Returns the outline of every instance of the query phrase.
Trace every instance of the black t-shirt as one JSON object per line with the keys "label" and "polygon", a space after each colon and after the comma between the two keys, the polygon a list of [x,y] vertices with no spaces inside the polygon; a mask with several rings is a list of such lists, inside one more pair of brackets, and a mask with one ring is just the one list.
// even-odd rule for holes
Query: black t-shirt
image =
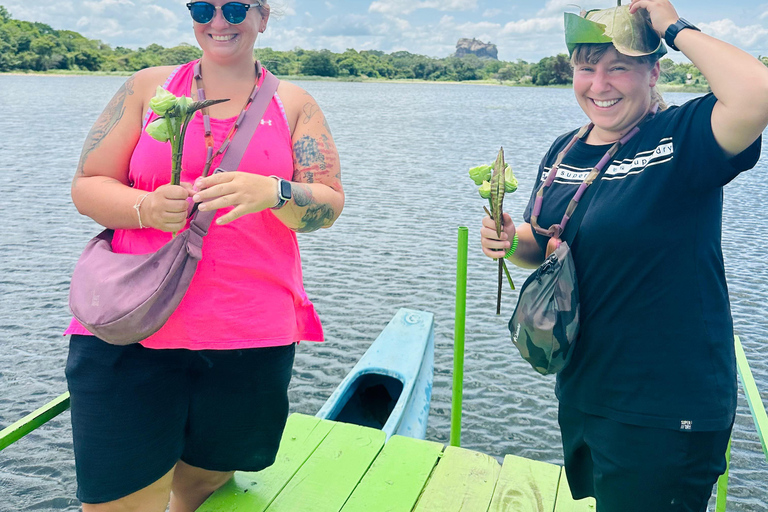
{"label": "black t-shirt", "polygon": [[[737,390],[733,330],[721,245],[723,187],[741,172],[754,166],[760,156],[761,140],[730,161],[716,143],[711,127],[711,114],[716,98],[710,94],[658,113],[616,155],[608,165],[601,181],[587,190],[584,200],[594,194],[572,247],[579,285],[581,330],[570,363],[557,377],[556,394],[562,403],[587,413],[641,426],[697,431],[728,429],[735,415]],[[545,192],[539,225],[546,228],[561,221],[565,209],[584,177],[611,146],[592,146],[580,141],[568,153],[551,188]],[[540,165],[537,189],[545,179],[556,157],[576,132],[558,137]],[[529,223],[535,189],[523,217]],[[544,250],[548,238],[536,234],[537,241]],[[571,228],[562,237],[569,240]]]}

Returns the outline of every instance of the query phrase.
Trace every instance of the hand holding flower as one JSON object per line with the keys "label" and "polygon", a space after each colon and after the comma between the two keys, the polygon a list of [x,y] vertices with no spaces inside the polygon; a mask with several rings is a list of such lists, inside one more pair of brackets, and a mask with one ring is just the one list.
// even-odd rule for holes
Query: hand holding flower
{"label": "hand holding flower", "polygon": [[146,198],[141,204],[141,215],[144,225],[161,231],[175,233],[184,228],[187,220],[188,203],[187,199],[191,194],[190,185],[184,182],[183,186],[167,184],[159,187],[152,192],[148,193]]}

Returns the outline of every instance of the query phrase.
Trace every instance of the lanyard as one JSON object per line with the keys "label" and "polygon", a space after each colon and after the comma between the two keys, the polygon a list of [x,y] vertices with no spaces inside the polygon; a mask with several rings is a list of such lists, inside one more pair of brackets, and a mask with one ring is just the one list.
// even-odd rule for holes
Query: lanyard
{"label": "lanyard", "polygon": [[645,118],[621,139],[614,143],[597,164],[588,174],[580,185],[570,202],[559,224],[554,224],[547,229],[541,228],[537,222],[542,206],[544,192],[551,186],[555,179],[560,165],[565,157],[577,141],[585,137],[594,126],[591,122],[581,128],[562,151],[558,155],[543,186],[537,192],[531,217],[530,224],[537,233],[554,238],[559,238],[564,231],[567,224],[577,207],[585,191],[595,180],[620,149],[624,145],[639,132],[642,125],[656,114],[659,104],[654,104]]}
{"label": "lanyard", "polygon": [[[210,117],[209,112],[207,107],[202,110],[205,133],[205,141],[207,150],[206,155],[206,161],[202,176],[207,177],[210,172],[210,168],[214,159],[225,152],[230,143],[232,138],[242,122],[246,112],[249,106],[253,101],[258,91],[258,82],[261,75],[261,66],[258,60],[255,64],[256,70],[256,80],[248,99],[242,109],[233,126],[231,127],[227,136],[217,151],[214,154],[214,140],[212,135]],[[206,99],[203,85],[200,60],[194,65],[194,77],[196,82],[198,97],[198,101],[203,101]]]}

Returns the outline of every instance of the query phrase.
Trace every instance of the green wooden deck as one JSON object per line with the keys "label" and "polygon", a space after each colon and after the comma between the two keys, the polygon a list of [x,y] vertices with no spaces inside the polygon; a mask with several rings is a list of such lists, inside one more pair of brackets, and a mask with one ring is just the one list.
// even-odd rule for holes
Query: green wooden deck
{"label": "green wooden deck", "polygon": [[387,443],[383,431],[354,425],[321,420],[312,416],[294,414],[289,417],[275,464],[259,473],[237,473],[232,481],[214,494],[199,508],[198,512],[497,512],[586,512],[595,510],[594,499],[575,501],[571,498],[563,469],[559,466],[510,455],[506,456],[502,465],[488,455],[456,447],[446,447],[438,443],[393,435]]}

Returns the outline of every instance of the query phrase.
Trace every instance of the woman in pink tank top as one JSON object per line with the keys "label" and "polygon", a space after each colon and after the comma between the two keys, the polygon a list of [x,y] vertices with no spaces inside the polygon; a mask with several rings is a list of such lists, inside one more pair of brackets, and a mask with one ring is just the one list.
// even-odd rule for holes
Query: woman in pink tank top
{"label": "woman in pink tank top", "polygon": [[[224,154],[218,154],[253,88],[261,83],[268,71],[253,61],[253,48],[258,34],[266,29],[270,9],[265,0],[250,4],[217,0],[187,3],[203,58],[177,67],[147,68],[130,77],[107,106],[87,137],[72,187],[72,199],[80,212],[114,231],[113,247],[116,252],[136,254],[152,253],[186,227],[189,204],[199,201],[201,210],[217,210],[216,219],[204,242],[203,256],[188,292],[165,326],[139,345],[116,347],[94,337],[74,319],[67,330],[71,347],[66,370],[70,391],[79,498],[85,512],[118,510],[155,511],[193,511],[237,470],[258,471],[272,464],[288,413],[287,390],[297,341],[323,341],[322,325],[304,289],[297,234],[332,226],[345,204],[338,155],[325,117],[315,100],[297,85],[281,82],[237,170],[203,177],[207,158],[214,153],[211,169],[216,169]],[[170,185],[171,145],[151,139],[143,128],[156,117],[147,108],[159,85],[176,95],[230,100],[210,107],[207,115],[197,111],[186,133],[180,185]]]}

